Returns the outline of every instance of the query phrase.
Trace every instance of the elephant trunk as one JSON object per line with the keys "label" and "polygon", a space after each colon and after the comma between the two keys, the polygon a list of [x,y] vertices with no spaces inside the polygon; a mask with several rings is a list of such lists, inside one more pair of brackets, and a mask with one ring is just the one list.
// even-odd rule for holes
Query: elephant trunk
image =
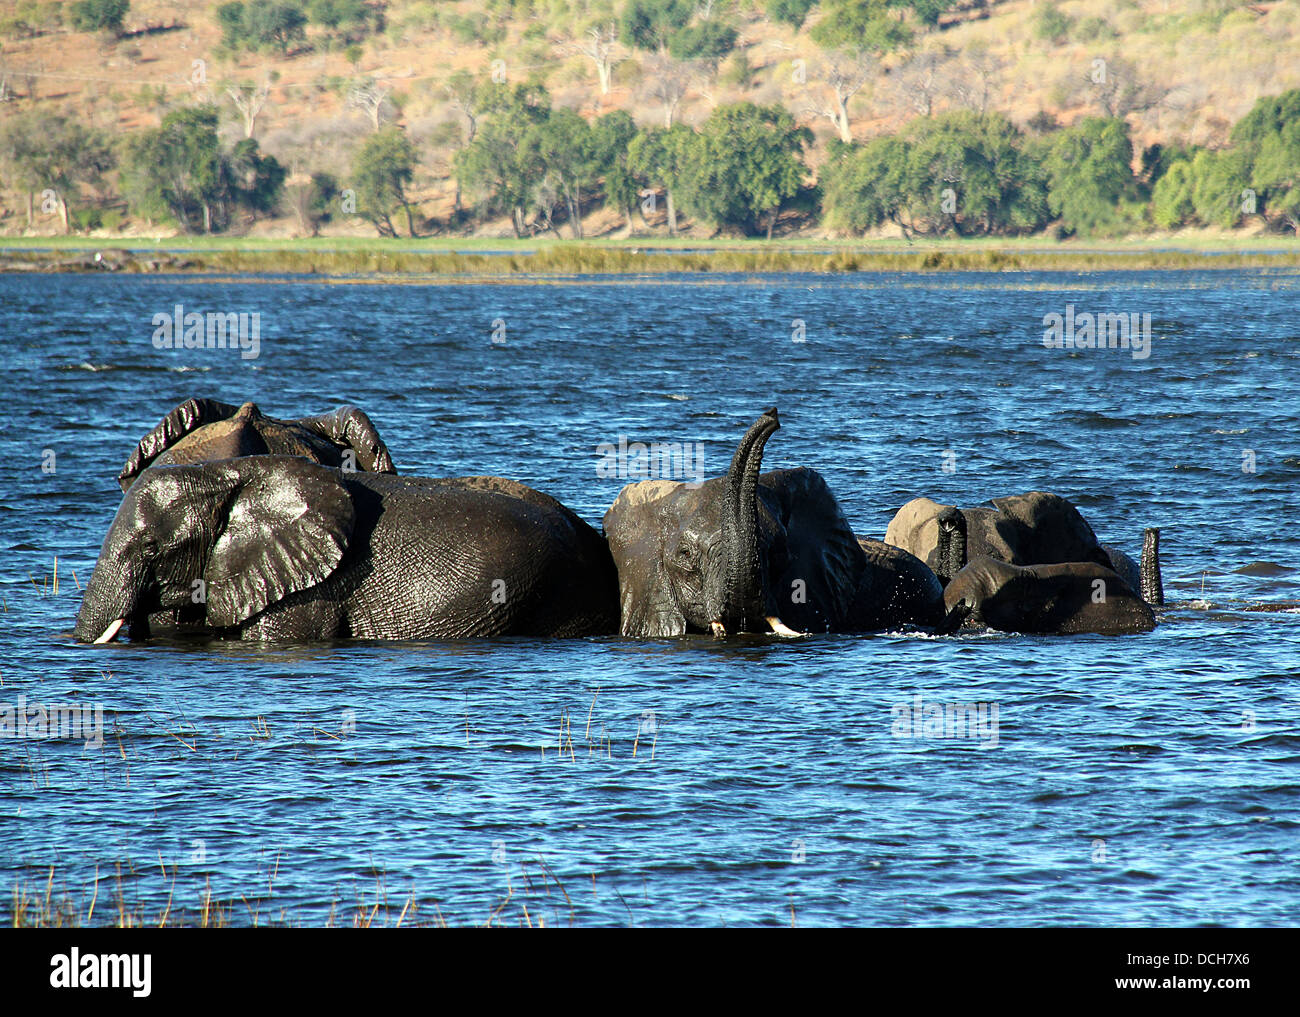
{"label": "elephant trunk", "polygon": [[106,563],[101,561],[96,567],[86,587],[73,631],[74,638],[83,643],[111,641],[130,616],[133,607],[125,602],[124,592],[131,588],[127,576],[118,574],[119,570],[106,568]]}
{"label": "elephant trunk", "polygon": [[719,622],[728,631],[765,630],[764,593],[758,535],[757,484],[765,442],[780,427],[777,408],[766,411],[750,428],[738,446],[727,475],[723,510],[722,537],[726,574]]}
{"label": "elephant trunk", "polygon": [[1141,596],[1149,605],[1164,605],[1164,600],[1159,553],[1159,528],[1149,527],[1144,530],[1144,539],[1140,562]]}
{"label": "elephant trunk", "polygon": [[966,564],[967,550],[967,523],[964,514],[958,508],[947,508],[938,517],[939,534],[938,539],[938,561],[935,573],[941,584],[946,586],[951,580]]}

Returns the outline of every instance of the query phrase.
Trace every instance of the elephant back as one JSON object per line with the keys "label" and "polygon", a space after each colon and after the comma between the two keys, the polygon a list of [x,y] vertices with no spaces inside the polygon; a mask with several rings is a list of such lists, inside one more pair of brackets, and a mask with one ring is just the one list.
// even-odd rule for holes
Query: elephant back
{"label": "elephant back", "polygon": [[932,569],[914,555],[899,547],[872,538],[858,537],[858,543],[865,556],[866,563],[855,597],[849,628],[854,631],[874,631],[906,625],[914,625],[928,628],[938,626],[944,617],[944,593],[942,585]]}

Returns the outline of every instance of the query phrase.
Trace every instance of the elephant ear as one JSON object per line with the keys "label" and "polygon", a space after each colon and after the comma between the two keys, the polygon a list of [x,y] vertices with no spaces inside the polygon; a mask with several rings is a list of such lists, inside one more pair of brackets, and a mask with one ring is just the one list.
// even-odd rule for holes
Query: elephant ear
{"label": "elephant ear", "polygon": [[233,492],[205,569],[208,623],[218,627],[236,626],[287,595],[318,585],[336,569],[344,555],[355,524],[355,510],[351,497],[338,472],[298,457],[276,455],[233,460],[226,468],[233,472]]}
{"label": "elephant ear", "polygon": [[932,568],[938,565],[939,539],[939,517],[947,509],[953,507],[940,504],[927,497],[917,497],[900,508],[888,525],[884,542],[904,550],[927,564]]}
{"label": "elephant ear", "polygon": [[1033,491],[1022,495],[1000,498],[992,502],[1002,515],[1012,520],[1016,528],[1015,564],[1050,564],[1091,561],[1110,567],[1110,559],[1101,548],[1091,527],[1074,506],[1067,500],[1051,493]]}
{"label": "elephant ear", "polygon": [[620,605],[620,634],[627,637],[646,638],[680,636],[687,632],[687,621],[674,598],[663,556],[673,550],[666,547],[667,529],[666,511],[674,496],[685,489],[681,482],[652,480],[626,485],[604,516],[603,527],[618,574]]}
{"label": "elephant ear", "polygon": [[397,473],[390,452],[375,426],[365,412],[353,405],[343,405],[331,413],[301,419],[293,422],[303,429],[326,439],[342,451],[352,450],[356,452],[358,466],[364,471],[393,474]]}
{"label": "elephant ear", "polygon": [[867,560],[835,497],[820,474],[807,468],[770,471],[759,478],[759,494],[777,528],[768,544],[769,585],[774,601],[775,613],[789,626],[801,631],[824,631],[842,628],[851,611]]}
{"label": "elephant ear", "polygon": [[228,419],[238,413],[238,407],[206,398],[190,398],[174,409],[151,431],[140,442],[119,473],[119,483],[124,493],[139,475],[168,449],[180,442],[185,436],[201,427]]}

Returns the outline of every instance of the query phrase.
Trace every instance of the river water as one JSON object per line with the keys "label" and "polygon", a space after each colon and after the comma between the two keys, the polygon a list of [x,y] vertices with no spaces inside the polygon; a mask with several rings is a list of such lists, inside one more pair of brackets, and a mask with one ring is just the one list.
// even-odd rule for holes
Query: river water
{"label": "river water", "polygon": [[[76,737],[0,737],[0,908],[9,922],[13,889],[64,904],[86,922],[203,918],[238,924],[449,924],[1268,925],[1300,922],[1300,504],[1300,277],[1288,271],[597,278],[466,285],[186,277],[0,276],[0,326],[9,355],[0,501],[0,709],[71,704],[102,710],[102,744]],[[257,402],[268,414],[295,418],[352,401],[370,412],[404,474],[505,474],[556,496],[597,526],[625,479],[597,475],[602,442],[697,442],[707,476],[722,473],[745,426],[774,404],[784,425],[768,446],[765,467],[808,465],[823,472],[859,533],[881,537],[894,510],[916,494],[965,505],[1036,488],[1071,497],[1103,539],[1137,554],[1144,525],[1161,526],[1167,608],[1155,633],[1125,637],[830,635],[803,640],[591,640],[281,646],[75,645],[67,634],[120,494],[114,478],[139,437],[187,396]],[[154,317],[189,310],[260,314],[258,351],[155,349]],[[1151,316],[1146,350],[1046,349],[1044,318],[1115,312]],[[975,705],[986,724],[971,737],[943,737],[908,718],[951,705]]]}

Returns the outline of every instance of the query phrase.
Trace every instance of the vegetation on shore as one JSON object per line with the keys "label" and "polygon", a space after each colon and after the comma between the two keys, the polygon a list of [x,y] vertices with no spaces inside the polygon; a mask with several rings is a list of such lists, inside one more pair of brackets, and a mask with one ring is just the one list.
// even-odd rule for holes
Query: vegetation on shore
{"label": "vegetation on shore", "polygon": [[[1285,39],[1295,20],[1287,4],[1202,0],[1159,14],[1144,0],[1067,0],[1033,5],[993,0],[491,0],[484,11],[405,0],[185,0],[179,9],[189,21],[139,25],[156,0],[31,0],[0,22],[0,33],[31,53],[68,29],[96,33],[110,68],[141,59],[152,34],[185,30],[185,52],[150,54],[148,61],[187,59],[193,66],[188,90],[127,98],[114,90],[95,117],[81,109],[100,85],[87,85],[81,101],[41,86],[61,74],[0,61],[0,185],[25,206],[17,216],[0,208],[1,228],[35,230],[54,214],[64,232],[236,234],[273,220],[304,235],[372,230],[382,236],[474,235],[506,229],[516,237],[622,235],[836,235],[1105,237],[1202,226],[1294,234],[1300,227],[1300,80],[1281,70],[1257,73],[1254,108],[1218,116],[1208,136],[1178,119],[1209,114],[1151,70],[1167,45],[1187,32],[1199,41]],[[406,93],[377,64],[412,32],[452,56],[443,70],[416,72]],[[1050,90],[1011,72],[1034,53],[1071,66]],[[334,115],[340,104],[360,122],[333,120],[328,140],[283,125]],[[341,57],[353,70],[305,88],[304,63],[325,66]],[[1016,95],[1027,83],[1037,108],[1028,114]]]}
{"label": "vegetation on shore", "polygon": [[144,244],[133,241],[97,242],[93,248],[71,238],[60,244],[0,243],[0,270],[168,272],[263,275],[312,274],[330,277],[363,276],[487,279],[605,274],[629,276],[680,273],[823,273],[949,271],[1113,271],[1161,269],[1300,268],[1300,249],[1276,240],[1232,247],[1161,247],[1154,243],[1115,243],[1108,246],[1069,246],[1035,238],[1011,243],[986,241],[875,245],[754,241],[694,246],[597,242],[418,242],[374,240],[339,244],[332,240],[248,242],[227,238],[200,238]]}

